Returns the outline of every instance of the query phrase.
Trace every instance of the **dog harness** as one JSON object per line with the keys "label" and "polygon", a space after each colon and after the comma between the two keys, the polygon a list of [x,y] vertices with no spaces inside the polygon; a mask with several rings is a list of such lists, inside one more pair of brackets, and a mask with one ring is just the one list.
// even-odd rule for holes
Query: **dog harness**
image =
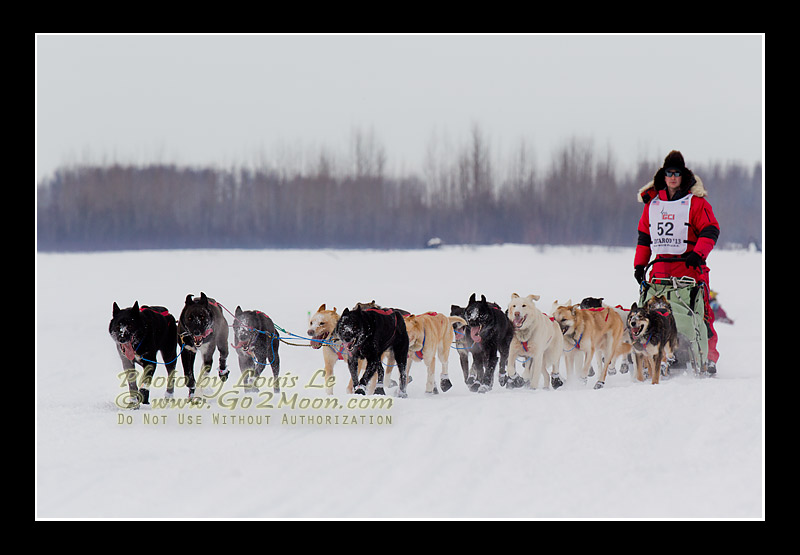
{"label": "dog harness", "polygon": [[425,343],[426,337],[425,331],[423,334],[423,339],[422,346],[419,350],[415,352],[415,355],[421,360],[423,360],[423,351]]}
{"label": "dog harness", "polygon": [[580,343],[582,339],[583,333],[581,333],[581,334],[577,340],[572,348],[567,350],[563,350],[563,352],[570,352],[575,349],[577,348],[580,349]]}
{"label": "dog harness", "polygon": [[[595,308],[579,308],[579,310],[599,311],[605,310],[605,309],[609,307],[599,307]],[[610,308],[607,313],[604,321],[607,321],[610,313]]]}
{"label": "dog harness", "polygon": [[344,345],[341,345],[338,350],[334,348],[332,344],[328,342],[327,346],[330,348],[337,354],[338,360],[344,360],[344,355],[343,357],[344,349],[345,351]]}
{"label": "dog harness", "polygon": [[140,307],[140,312],[150,311],[165,317],[170,316],[170,314],[168,310],[160,311],[154,309],[154,308],[147,306],[144,306]]}

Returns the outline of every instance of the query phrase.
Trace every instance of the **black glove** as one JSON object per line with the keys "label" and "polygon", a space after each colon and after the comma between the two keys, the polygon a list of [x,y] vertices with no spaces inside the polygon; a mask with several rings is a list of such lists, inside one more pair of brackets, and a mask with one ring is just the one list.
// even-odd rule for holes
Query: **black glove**
{"label": "black glove", "polygon": [[635,266],[634,276],[636,280],[637,284],[641,284],[644,280],[645,272],[645,266],[641,265],[637,265],[639,266]]}
{"label": "black glove", "polygon": [[700,255],[693,251],[690,251],[686,256],[685,265],[689,268],[694,268],[699,271],[704,264],[704,261]]}

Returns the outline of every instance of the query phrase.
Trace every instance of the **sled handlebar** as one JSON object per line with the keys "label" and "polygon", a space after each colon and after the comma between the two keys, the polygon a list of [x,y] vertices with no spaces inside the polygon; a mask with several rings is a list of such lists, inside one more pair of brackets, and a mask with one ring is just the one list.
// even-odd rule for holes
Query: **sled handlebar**
{"label": "sled handlebar", "polygon": [[[656,263],[661,262],[684,262],[688,259],[685,255],[680,257],[672,258],[657,258],[648,263],[644,268],[644,281],[641,283],[646,283],[646,275],[649,268]],[[704,267],[705,263],[700,266]]]}

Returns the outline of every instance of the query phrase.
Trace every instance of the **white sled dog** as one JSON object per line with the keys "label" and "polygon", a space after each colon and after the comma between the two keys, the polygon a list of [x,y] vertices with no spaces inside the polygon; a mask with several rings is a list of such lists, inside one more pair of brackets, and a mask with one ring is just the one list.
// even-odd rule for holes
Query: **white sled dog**
{"label": "white sled dog", "polygon": [[[523,297],[514,292],[508,306],[508,318],[513,323],[514,334],[510,347],[508,367],[508,378],[507,387],[512,388],[522,387],[526,384],[533,388],[537,388],[541,377],[544,388],[549,388],[552,383],[548,368],[552,371],[553,386],[557,388],[562,384],[558,373],[564,342],[559,326],[536,307],[535,302],[541,297],[533,294]],[[524,370],[521,376],[516,371],[516,357],[524,358],[523,366]]]}
{"label": "white sled dog", "polygon": [[448,391],[452,386],[448,373],[448,366],[450,350],[454,337],[453,323],[466,326],[467,322],[462,318],[434,312],[429,312],[418,315],[410,315],[404,316],[407,331],[409,338],[409,347],[407,372],[410,372],[413,361],[423,361],[427,368],[426,393],[435,394],[439,393],[435,383],[435,369],[436,355],[438,354],[441,368],[440,377],[440,384],[443,392]]}

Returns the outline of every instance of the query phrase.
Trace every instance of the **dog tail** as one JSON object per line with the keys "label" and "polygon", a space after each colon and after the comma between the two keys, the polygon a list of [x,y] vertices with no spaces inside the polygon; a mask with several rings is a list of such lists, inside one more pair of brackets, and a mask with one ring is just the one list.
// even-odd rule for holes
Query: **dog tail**
{"label": "dog tail", "polygon": [[454,324],[459,324],[459,326],[466,326],[467,324],[466,320],[460,317],[456,316],[448,316],[448,320],[451,325]]}

